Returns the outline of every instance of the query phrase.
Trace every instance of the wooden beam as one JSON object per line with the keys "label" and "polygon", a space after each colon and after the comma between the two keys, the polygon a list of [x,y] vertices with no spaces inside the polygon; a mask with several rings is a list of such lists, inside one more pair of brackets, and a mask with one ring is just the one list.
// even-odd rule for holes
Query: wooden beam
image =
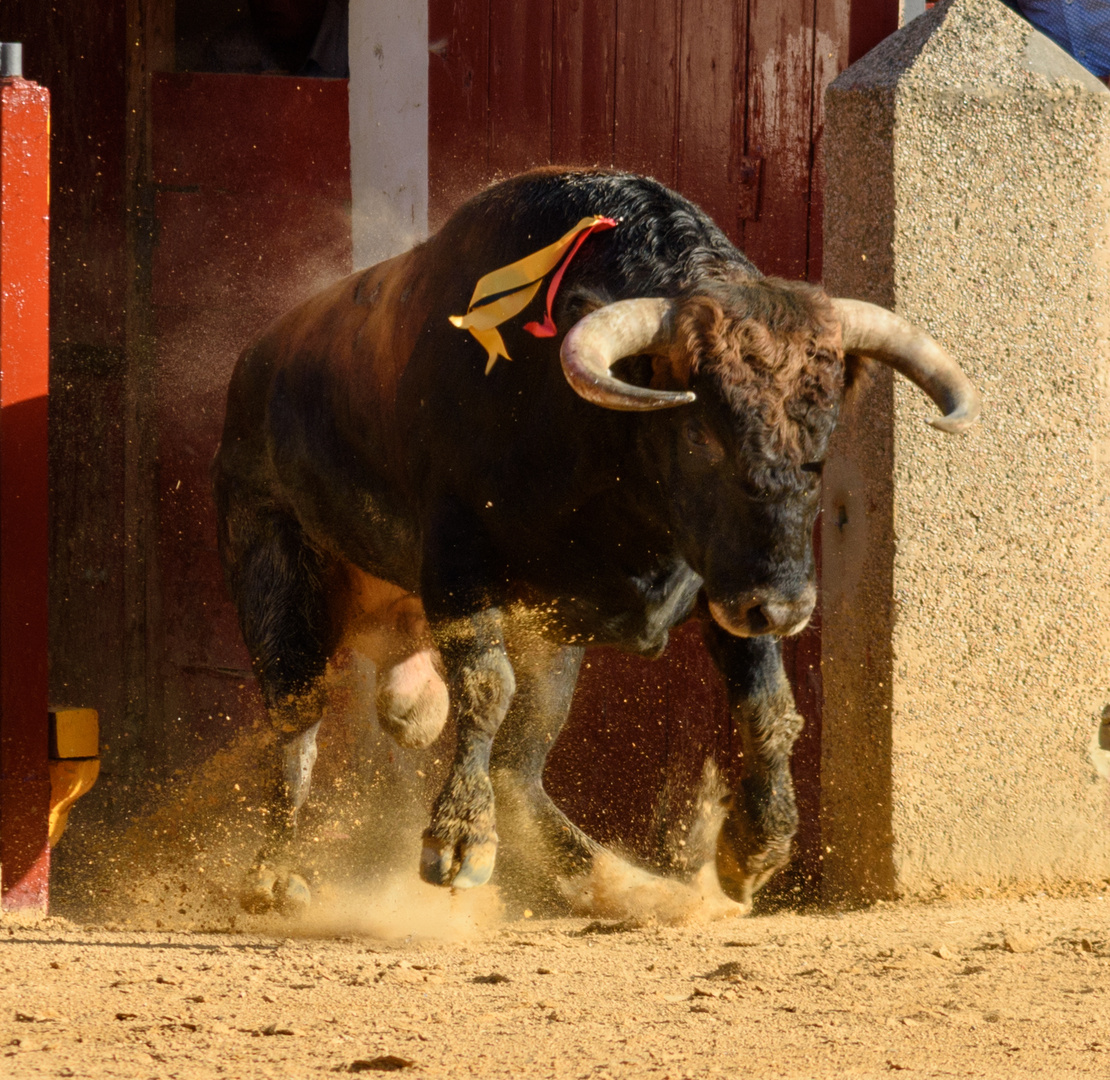
{"label": "wooden beam", "polygon": [[900,8],[899,0],[852,0],[849,25],[848,54],[848,64],[854,63],[888,36],[899,28]]}
{"label": "wooden beam", "polygon": [[131,800],[138,800],[145,784],[162,780],[167,754],[162,705],[162,635],[159,568],[159,493],[156,354],[153,328],[152,273],[155,222],[151,154],[151,74],[163,54],[163,0],[126,0],[127,35],[125,44],[126,118],[124,166],[126,253],[129,265],[124,322],[124,572],[123,591],[125,624],[123,646],[127,695],[121,732],[131,751],[124,755],[121,772]]}

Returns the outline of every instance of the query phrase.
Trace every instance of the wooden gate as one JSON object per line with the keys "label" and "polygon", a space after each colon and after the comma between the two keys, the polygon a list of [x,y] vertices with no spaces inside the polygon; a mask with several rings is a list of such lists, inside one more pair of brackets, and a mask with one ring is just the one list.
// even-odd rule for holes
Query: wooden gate
{"label": "wooden gate", "polygon": [[[430,0],[430,211],[434,228],[461,199],[497,177],[545,163],[605,165],[651,175],[699,203],[765,272],[789,278],[819,279],[823,206],[819,151],[824,87],[845,66],[848,52],[849,0]],[[651,663],[601,648],[587,658],[570,725],[552,756],[547,786],[572,816],[594,834],[652,859],[661,856],[666,830],[683,817],[706,755],[731,761],[730,735],[723,688],[694,628],[679,630],[663,660]],[[816,626],[787,647],[787,664],[807,726],[793,760],[803,826],[789,889],[803,890],[819,869],[818,790],[820,747],[820,629]]]}

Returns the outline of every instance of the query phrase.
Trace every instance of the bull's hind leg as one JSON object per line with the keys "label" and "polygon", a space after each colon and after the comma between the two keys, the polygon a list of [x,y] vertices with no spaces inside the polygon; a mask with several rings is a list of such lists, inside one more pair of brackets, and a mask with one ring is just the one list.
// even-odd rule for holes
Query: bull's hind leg
{"label": "bull's hind leg", "polygon": [[295,835],[298,812],[307,798],[316,756],[316,736],[324,704],[323,678],[328,652],[328,616],[323,577],[324,559],[307,543],[298,523],[289,515],[275,510],[247,513],[222,504],[220,548],[244,637],[281,750],[273,764],[268,805],[263,808],[263,842],[254,867],[248,872],[241,894],[242,907],[256,913],[275,907],[292,914],[308,906],[310,895],[305,878],[289,869],[290,848]]}
{"label": "bull's hind leg", "polygon": [[338,641],[372,659],[376,668],[376,714],[381,727],[402,746],[420,749],[428,747],[440,734],[448,717],[449,699],[438,655],[419,597],[346,563],[335,566],[331,594],[332,621]]}
{"label": "bull's hind leg", "polygon": [[558,881],[587,873],[594,858],[602,849],[557,808],[543,788],[543,774],[547,758],[567,720],[584,650],[579,647],[560,647],[532,638],[510,642],[517,689],[508,713],[493,745],[490,770],[497,803],[499,828],[503,838],[497,880],[533,905],[565,907]]}
{"label": "bull's hind leg", "polygon": [[792,842],[798,822],[790,765],[791,750],[803,726],[782,663],[781,641],[773,636],[735,638],[713,624],[702,624],[706,643],[727,684],[733,731],[742,749],[742,781],[718,839],[717,866],[723,886],[734,899],[750,906],[753,894],[789,861]]}

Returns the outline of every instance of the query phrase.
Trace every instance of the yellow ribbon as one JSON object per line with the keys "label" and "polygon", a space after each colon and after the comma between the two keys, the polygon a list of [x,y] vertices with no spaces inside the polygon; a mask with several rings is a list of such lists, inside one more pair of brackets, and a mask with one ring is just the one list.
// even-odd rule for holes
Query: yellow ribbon
{"label": "yellow ribbon", "polygon": [[[517,261],[486,274],[477,281],[466,315],[448,317],[452,325],[467,330],[487,350],[488,358],[485,373],[489,374],[500,356],[510,359],[497,326],[521,312],[535,296],[545,275],[553,269],[581,232],[609,219],[599,216],[584,218],[557,241]],[[498,298],[483,304],[483,300],[491,296]]]}

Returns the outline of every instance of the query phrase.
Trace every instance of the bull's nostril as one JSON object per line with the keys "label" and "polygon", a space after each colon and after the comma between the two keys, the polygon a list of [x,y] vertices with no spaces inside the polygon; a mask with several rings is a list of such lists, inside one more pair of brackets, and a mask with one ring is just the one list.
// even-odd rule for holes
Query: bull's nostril
{"label": "bull's nostril", "polygon": [[752,632],[757,635],[766,633],[770,628],[771,622],[766,613],[761,605],[756,604],[749,608],[746,614],[749,627]]}

